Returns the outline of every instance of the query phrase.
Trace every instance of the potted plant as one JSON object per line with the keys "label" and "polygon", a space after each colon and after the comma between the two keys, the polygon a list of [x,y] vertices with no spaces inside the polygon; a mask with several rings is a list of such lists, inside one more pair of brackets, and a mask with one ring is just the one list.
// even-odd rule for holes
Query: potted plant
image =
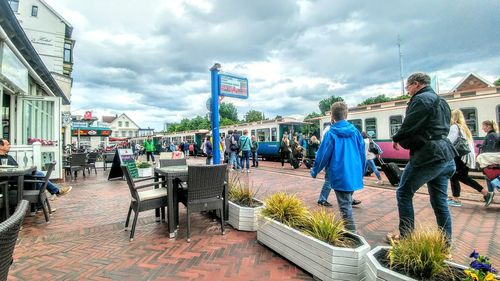
{"label": "potted plant", "polygon": [[250,184],[241,183],[238,173],[229,174],[228,187],[228,194],[229,214],[228,223],[238,230],[247,231],[256,231],[258,227],[258,216],[263,207],[263,203],[255,198],[257,191],[254,191]]}
{"label": "potted plant", "polygon": [[315,211],[309,211],[297,196],[280,192],[270,196],[265,200],[257,233],[257,240],[311,274],[316,278],[322,280],[365,280],[365,255],[371,248],[364,238],[355,234],[346,231],[343,220],[338,218],[335,214],[323,208]]}
{"label": "potted plant", "polygon": [[153,171],[152,166],[149,162],[139,161],[138,162],[137,160],[136,165],[138,172],[139,177],[150,177],[153,175]]}
{"label": "potted plant", "polygon": [[[496,280],[492,274],[490,276],[494,279],[467,279],[467,267],[446,260],[449,255],[449,248],[444,235],[440,230],[433,228],[420,228],[415,230],[407,237],[403,238],[399,241],[392,243],[392,246],[379,246],[375,248],[367,254],[367,280],[380,280],[395,281],[403,280],[408,281],[427,280],[431,281],[438,280],[460,281],[467,280],[471,281]],[[468,270],[472,274],[478,274]],[[492,269],[490,264],[489,268]]]}

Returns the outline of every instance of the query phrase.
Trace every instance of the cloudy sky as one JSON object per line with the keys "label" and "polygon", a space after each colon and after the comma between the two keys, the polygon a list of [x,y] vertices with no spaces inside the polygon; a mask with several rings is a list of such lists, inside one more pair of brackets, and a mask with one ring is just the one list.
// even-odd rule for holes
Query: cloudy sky
{"label": "cloudy sky", "polygon": [[401,94],[398,47],[396,43],[399,34],[402,44],[404,77],[416,71],[425,71],[439,78],[441,93],[449,90],[469,72],[474,72],[491,82],[500,76],[500,39],[499,28],[500,0],[466,1],[430,1],[265,0],[242,1],[232,0],[149,0],[145,1],[101,0],[45,0],[73,25],[75,38],[72,110],[78,114],[90,109],[98,116],[125,113],[141,126],[162,129],[164,122],[177,122],[185,117],[190,118],[206,114],[205,103],[210,93],[210,74],[208,69],[216,62],[222,63],[222,71],[242,75],[249,78],[249,100],[223,99],[236,105],[241,119],[249,109],[263,111],[267,117],[281,116],[303,117],[313,111],[319,112],[318,101],[332,95],[341,96],[352,106],[367,98],[381,94],[396,96]]}

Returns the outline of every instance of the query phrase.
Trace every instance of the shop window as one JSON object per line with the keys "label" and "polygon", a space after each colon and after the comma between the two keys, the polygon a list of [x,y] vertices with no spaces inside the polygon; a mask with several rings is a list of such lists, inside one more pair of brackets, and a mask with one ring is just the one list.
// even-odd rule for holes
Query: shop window
{"label": "shop window", "polygon": [[13,11],[14,12],[18,12],[19,6],[19,0],[8,0],[8,4],[9,3],[11,8]]}
{"label": "shop window", "polygon": [[376,119],[374,118],[369,118],[365,119],[365,124],[366,132],[370,138],[375,139],[377,138],[377,128]]}
{"label": "shop window", "polygon": [[257,129],[257,133],[256,138],[258,142],[269,142],[270,140],[270,129],[268,128],[264,128],[266,129]]}
{"label": "shop window", "polygon": [[459,109],[461,110],[464,116],[466,124],[471,132],[472,136],[478,136],[478,129],[477,110],[474,108],[463,108]]}
{"label": "shop window", "polygon": [[36,17],[37,17],[38,13],[38,6],[33,6],[32,5],[31,16]]}
{"label": "shop window", "polygon": [[355,126],[361,133],[362,129],[362,120],[360,119],[354,119],[352,120],[348,120],[348,122],[349,122]]}
{"label": "shop window", "polygon": [[400,128],[402,124],[403,118],[401,115],[396,115],[398,116],[389,116],[390,136],[393,136]]}
{"label": "shop window", "polygon": [[278,141],[277,133],[277,129],[275,128],[271,128],[271,141],[275,142]]}
{"label": "shop window", "polygon": [[65,43],[64,46],[64,55],[63,57],[64,63],[72,63],[72,44],[70,43]]}

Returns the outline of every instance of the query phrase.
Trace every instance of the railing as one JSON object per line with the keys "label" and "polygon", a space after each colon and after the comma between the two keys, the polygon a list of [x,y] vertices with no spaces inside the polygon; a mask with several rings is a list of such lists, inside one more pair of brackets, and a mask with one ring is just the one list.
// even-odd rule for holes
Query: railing
{"label": "railing", "polygon": [[35,143],[31,145],[13,145],[10,150],[9,155],[13,157],[17,162],[21,166],[36,166],[39,171],[45,172],[48,165],[51,161],[56,161],[56,166],[54,171],[51,175],[51,179],[58,178],[62,178],[62,173],[60,159],[61,154],[59,150],[59,146],[43,146],[39,143]]}

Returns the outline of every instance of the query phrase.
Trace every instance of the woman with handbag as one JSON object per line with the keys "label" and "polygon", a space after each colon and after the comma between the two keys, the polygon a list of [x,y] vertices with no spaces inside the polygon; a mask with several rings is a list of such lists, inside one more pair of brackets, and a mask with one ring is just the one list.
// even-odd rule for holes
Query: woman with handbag
{"label": "woman with handbag", "polygon": [[[474,145],[472,135],[466,124],[462,111],[458,109],[452,110],[450,131],[448,135],[448,138],[454,146],[459,154],[463,154],[454,158],[456,166],[456,172],[450,179],[452,191],[452,198],[448,199],[448,205],[457,207],[462,206],[460,199],[460,193],[461,189],[460,182],[465,184],[482,193],[486,203],[485,206],[491,204],[494,194],[485,189],[476,181],[468,175],[469,169],[475,167],[475,160]],[[468,154],[466,149],[467,147],[463,147],[464,139],[468,146]]]}
{"label": "woman with handbag", "polygon": [[283,169],[284,165],[284,163],[286,159],[288,160],[290,156],[290,143],[287,135],[285,134],[284,134],[280,144],[279,153],[281,161],[281,165]]}

